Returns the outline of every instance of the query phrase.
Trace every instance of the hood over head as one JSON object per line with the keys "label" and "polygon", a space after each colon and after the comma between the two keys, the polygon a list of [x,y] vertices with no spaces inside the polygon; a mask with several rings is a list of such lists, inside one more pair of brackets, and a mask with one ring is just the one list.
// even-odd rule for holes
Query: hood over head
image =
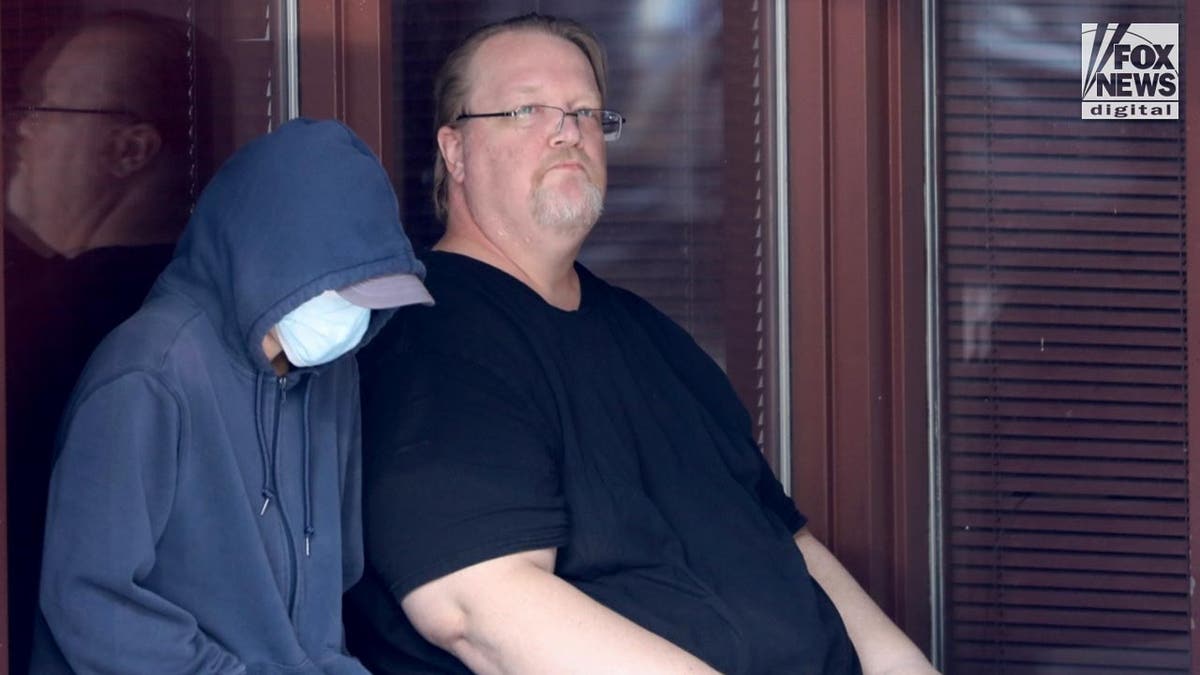
{"label": "hood over head", "polygon": [[[271,369],[261,346],[264,336],[285,314],[326,290],[337,290],[381,276],[406,275],[399,285],[415,291],[390,306],[431,301],[419,283],[425,273],[400,223],[396,197],[385,170],[364,142],[340,122],[297,119],[247,144],[225,163],[202,193],[174,257],[159,281],[161,287],[177,289],[197,301],[216,324],[232,351],[243,354],[256,369]],[[381,321],[372,321],[373,334]]]}

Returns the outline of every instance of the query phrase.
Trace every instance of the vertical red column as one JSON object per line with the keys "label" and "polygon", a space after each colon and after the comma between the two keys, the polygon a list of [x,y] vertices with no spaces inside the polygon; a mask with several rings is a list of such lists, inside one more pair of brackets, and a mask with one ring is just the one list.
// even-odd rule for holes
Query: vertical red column
{"label": "vertical red column", "polygon": [[793,3],[788,6],[788,60],[793,429],[793,485],[797,501],[811,519],[811,529],[827,542],[870,593],[925,648],[929,642],[928,497],[928,445],[926,439],[925,274],[923,188],[923,112],[921,4],[881,0],[858,0],[850,2]]}
{"label": "vertical red column", "polygon": [[392,95],[391,0],[365,0],[350,2],[339,0],[315,0],[299,3],[298,29],[300,70],[300,113],[306,117],[339,119],[354,129],[381,159],[384,167],[391,171],[392,135]]}

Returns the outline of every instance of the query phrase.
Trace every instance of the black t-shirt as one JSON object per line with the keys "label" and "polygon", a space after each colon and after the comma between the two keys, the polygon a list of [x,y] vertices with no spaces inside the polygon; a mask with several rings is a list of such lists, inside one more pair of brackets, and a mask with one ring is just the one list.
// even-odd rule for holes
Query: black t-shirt
{"label": "black t-shirt", "polygon": [[682,329],[635,295],[602,282],[580,265],[581,307],[572,313],[552,307],[525,285],[501,271],[467,257],[435,252],[427,256],[428,285],[437,305],[404,309],[363,355],[364,399],[365,522],[368,575],[349,597],[351,642],[369,667],[382,673],[465,671],[452,657],[420,640],[399,609],[398,601],[416,587],[469,565],[519,551],[557,547],[556,573],[592,598],[728,673],[858,673],[858,662],[833,605],[811,578],[791,536],[805,523],[752,442],[749,417],[721,370]]}

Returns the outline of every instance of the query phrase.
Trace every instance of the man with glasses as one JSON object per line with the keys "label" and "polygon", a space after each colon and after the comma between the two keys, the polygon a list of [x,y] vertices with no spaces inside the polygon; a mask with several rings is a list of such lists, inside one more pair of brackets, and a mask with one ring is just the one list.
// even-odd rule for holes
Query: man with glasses
{"label": "man with glasses", "polygon": [[41,50],[23,78],[23,102],[7,110],[16,141],[14,169],[6,187],[6,207],[15,218],[6,224],[25,242],[47,254],[73,258],[96,248],[172,243],[182,229],[189,205],[189,155],[196,115],[193,47],[187,27],[167,19],[133,11],[98,16],[51,39]]}
{"label": "man with glasses", "polygon": [[635,295],[604,283],[575,261],[581,246],[600,214],[606,185],[606,141],[618,140],[624,119],[605,107],[605,61],[595,36],[574,22],[531,14],[483,28],[450,55],[435,84],[439,155],[435,169],[435,200],[447,231],[425,260],[436,307],[402,311],[364,357],[365,530],[368,572],[349,597],[356,618],[349,628],[356,652],[374,672],[615,672],[842,673],[867,672],[930,672],[928,662],[812,536],[751,440],[749,418],[722,372],[678,326]]}

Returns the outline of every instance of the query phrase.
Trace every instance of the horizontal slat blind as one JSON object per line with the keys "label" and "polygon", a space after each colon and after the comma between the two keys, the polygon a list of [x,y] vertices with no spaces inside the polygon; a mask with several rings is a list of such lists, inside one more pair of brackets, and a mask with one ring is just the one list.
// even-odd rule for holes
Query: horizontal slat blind
{"label": "horizontal slat blind", "polygon": [[941,285],[943,323],[945,555],[948,673],[1071,673],[1190,672],[1185,371],[1184,147],[1182,122],[1080,120],[1080,22],[1182,22],[1183,2],[996,2],[945,0],[938,3]]}
{"label": "horizontal slat blind", "polygon": [[212,104],[204,108],[204,112],[212,116],[212,123],[205,129],[214,168],[244,143],[271,130],[285,119],[285,111],[280,109],[280,89],[286,80],[280,76],[278,59],[282,42],[279,33],[282,22],[280,0],[223,0],[219,2],[198,2],[194,12],[197,29],[205,39],[197,47],[214,52],[207,58],[213,70],[210,85]]}

